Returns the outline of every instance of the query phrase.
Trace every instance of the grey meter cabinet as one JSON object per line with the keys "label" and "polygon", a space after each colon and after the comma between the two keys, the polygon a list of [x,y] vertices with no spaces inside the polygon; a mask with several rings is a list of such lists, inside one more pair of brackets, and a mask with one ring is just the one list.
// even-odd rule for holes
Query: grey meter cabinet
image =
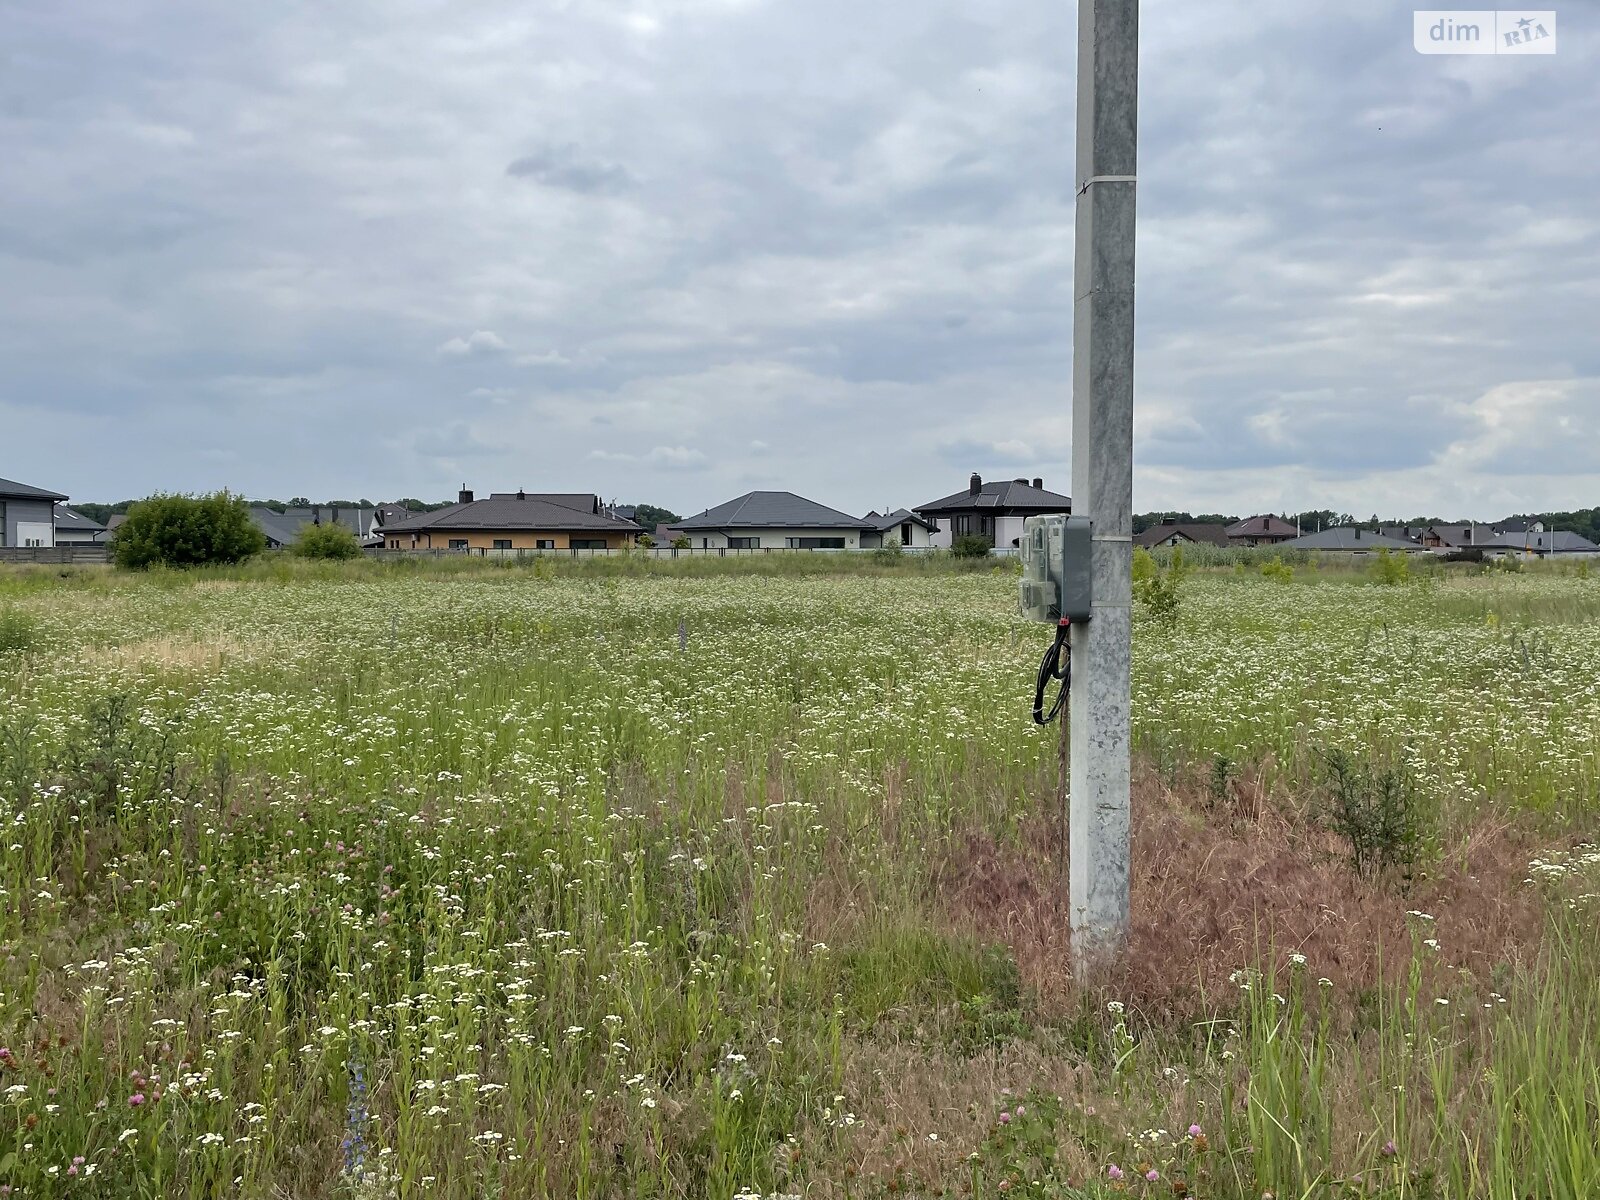
{"label": "grey meter cabinet", "polygon": [[1026,518],[1021,542],[1023,571],[1020,589],[1021,614],[1029,620],[1057,623],[1064,618],[1073,623],[1089,621],[1092,615],[1091,560],[1092,521],[1089,517],[1049,515]]}

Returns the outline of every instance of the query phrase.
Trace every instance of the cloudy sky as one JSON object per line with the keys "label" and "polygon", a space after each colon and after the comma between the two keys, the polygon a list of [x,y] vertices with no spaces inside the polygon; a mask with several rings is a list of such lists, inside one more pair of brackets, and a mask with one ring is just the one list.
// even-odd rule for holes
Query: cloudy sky
{"label": "cloudy sky", "polygon": [[[96,500],[227,486],[255,496],[445,497],[458,488],[584,490],[693,511],[752,488],[788,488],[845,509],[918,504],[959,488],[971,471],[1069,484],[1075,10],[1061,0],[374,0],[232,5],[203,0],[0,0],[0,474]],[[1412,48],[1412,9],[1374,0],[1319,4],[1146,0],[1143,10],[1135,507],[1247,512],[1322,507],[1400,515],[1476,515],[1600,504],[1600,4],[1561,8],[1556,56],[1420,57]]]}

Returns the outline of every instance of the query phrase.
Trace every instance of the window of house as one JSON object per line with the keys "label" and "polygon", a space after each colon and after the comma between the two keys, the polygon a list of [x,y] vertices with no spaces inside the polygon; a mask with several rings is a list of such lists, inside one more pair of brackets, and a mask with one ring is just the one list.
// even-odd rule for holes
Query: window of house
{"label": "window of house", "polygon": [[467,539],[463,538],[450,538],[448,544],[450,550],[463,551],[469,549],[469,543]]}
{"label": "window of house", "polygon": [[913,540],[912,526],[910,522],[902,524],[900,533],[900,537],[902,545],[908,546],[912,544]]}
{"label": "window of house", "polygon": [[594,539],[574,538],[569,541],[570,548],[582,550],[596,550],[605,549],[607,544],[604,539]]}
{"label": "window of house", "polygon": [[979,527],[979,531],[982,536],[992,538],[994,534],[994,521],[993,517],[985,515],[980,518]]}
{"label": "window of house", "polygon": [[535,541],[535,549],[545,550],[556,549],[554,539],[542,538]]}
{"label": "window of house", "polygon": [[967,534],[971,532],[970,520],[970,516],[966,515],[956,515],[953,521],[953,533],[958,536]]}
{"label": "window of house", "polygon": [[729,548],[738,549],[759,549],[761,544],[759,536],[750,537],[732,537],[728,539]]}
{"label": "window of house", "polygon": [[841,537],[788,537],[787,542],[788,548],[795,549],[845,549],[845,539]]}
{"label": "window of house", "polygon": [[493,548],[497,550],[510,550],[513,548],[511,539],[494,539],[493,544]]}

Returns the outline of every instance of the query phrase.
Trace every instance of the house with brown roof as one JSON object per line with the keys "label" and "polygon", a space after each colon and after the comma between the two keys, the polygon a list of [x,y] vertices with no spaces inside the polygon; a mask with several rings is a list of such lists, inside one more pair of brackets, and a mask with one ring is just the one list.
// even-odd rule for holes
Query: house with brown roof
{"label": "house with brown roof", "polygon": [[445,550],[482,554],[545,550],[614,550],[634,545],[642,530],[636,523],[613,516],[595,493],[494,493],[478,501],[470,489],[461,490],[456,504],[437,510],[384,519],[377,532],[384,549],[395,551]]}
{"label": "house with brown roof", "polygon": [[1269,514],[1252,516],[1225,528],[1229,544],[1237,546],[1254,546],[1279,544],[1298,537],[1299,533],[1296,527],[1277,517]]}
{"label": "house with brown roof", "polygon": [[1202,544],[1225,546],[1230,545],[1225,526],[1213,523],[1179,522],[1172,520],[1164,520],[1133,536],[1134,546],[1150,549],[1158,547],[1192,544]]}

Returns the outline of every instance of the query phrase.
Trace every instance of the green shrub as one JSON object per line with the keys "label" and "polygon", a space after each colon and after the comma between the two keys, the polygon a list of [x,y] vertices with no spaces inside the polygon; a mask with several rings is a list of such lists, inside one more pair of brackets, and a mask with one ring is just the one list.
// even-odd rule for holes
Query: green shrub
{"label": "green shrub", "polygon": [[[1187,572],[1181,547],[1175,547],[1165,567],[1161,567],[1149,553],[1141,548],[1135,554],[1134,563],[1133,594],[1151,618],[1161,625],[1169,627],[1176,623],[1180,602],[1180,586]],[[1144,560],[1138,558],[1142,552]]]}
{"label": "green shrub", "polygon": [[1408,878],[1420,857],[1426,828],[1423,809],[1413,777],[1405,765],[1362,761],[1339,748],[1322,751],[1322,814],[1325,825],[1346,843],[1352,868],[1361,875],[1398,869]]}
{"label": "green shrub", "polygon": [[873,561],[891,563],[897,561],[903,557],[903,549],[901,541],[897,538],[892,537],[885,540],[881,546],[872,551]]}
{"label": "green shrub", "polygon": [[361,547],[354,533],[344,526],[336,523],[322,524],[313,523],[303,526],[290,548],[291,553],[299,557],[311,559],[348,560],[361,556]]}
{"label": "green shrub", "polygon": [[1131,571],[1134,584],[1142,583],[1158,575],[1160,570],[1152,554],[1145,547],[1136,547],[1133,554]]}
{"label": "green shrub", "polygon": [[953,540],[951,552],[955,558],[988,558],[992,552],[992,547],[989,541],[980,535],[972,534],[963,534]]}
{"label": "green shrub", "polygon": [[1393,553],[1387,548],[1381,548],[1376,558],[1369,567],[1369,574],[1377,583],[1388,586],[1404,584],[1409,578],[1409,562],[1407,556],[1401,553]]}
{"label": "green shrub", "polygon": [[263,551],[266,545],[264,534],[256,527],[243,500],[225,491],[203,496],[156,494],[133,505],[111,541],[111,553],[116,566],[140,571],[154,566],[183,567],[238,563]]}
{"label": "green shrub", "polygon": [[34,621],[25,613],[12,609],[0,610],[0,653],[26,650],[32,648],[36,641],[36,629]]}
{"label": "green shrub", "polygon": [[673,549],[688,549],[692,547],[691,539],[686,535],[680,534],[672,540],[671,545]]}
{"label": "green shrub", "polygon": [[1261,564],[1260,570],[1262,575],[1279,583],[1290,583],[1294,576],[1294,567],[1283,562],[1281,556],[1275,555],[1271,560]]}

